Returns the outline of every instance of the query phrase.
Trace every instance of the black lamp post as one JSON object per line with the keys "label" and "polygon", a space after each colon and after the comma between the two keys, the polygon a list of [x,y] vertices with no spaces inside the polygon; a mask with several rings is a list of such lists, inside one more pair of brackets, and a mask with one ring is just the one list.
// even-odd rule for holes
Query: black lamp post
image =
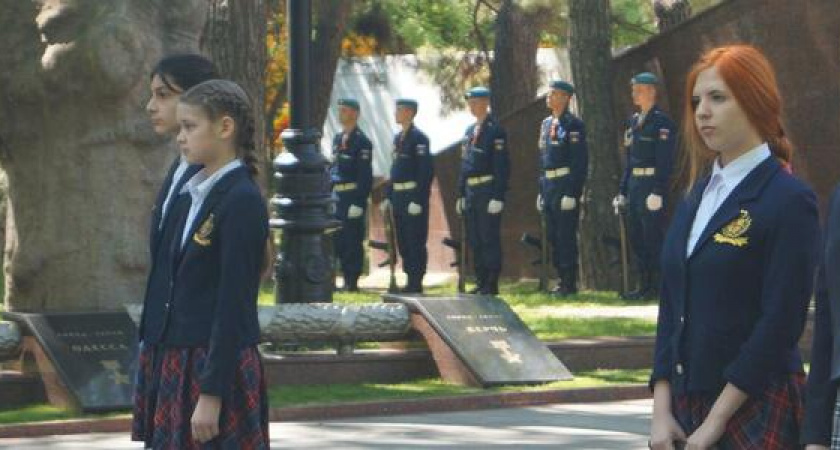
{"label": "black lamp post", "polygon": [[339,226],[333,215],[334,208],[328,172],[328,162],[321,153],[319,145],[321,133],[312,126],[310,106],[310,68],[311,0],[290,0],[286,3],[289,34],[289,70],[290,126],[281,135],[286,150],[273,161],[278,190],[271,202],[278,216],[270,221],[272,228],[283,230],[281,247],[275,263],[275,299],[277,303],[298,303],[331,302],[333,287],[331,260],[327,254],[325,242],[325,230]]}

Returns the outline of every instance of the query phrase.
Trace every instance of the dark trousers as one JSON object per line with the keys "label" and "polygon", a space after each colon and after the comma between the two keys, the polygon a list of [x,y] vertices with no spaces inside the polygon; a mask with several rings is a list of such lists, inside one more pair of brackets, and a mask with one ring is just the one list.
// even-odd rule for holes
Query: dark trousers
{"label": "dark trousers", "polygon": [[578,246],[579,202],[572,210],[561,211],[561,204],[562,194],[549,192],[544,197],[544,211],[547,229],[546,234],[552,250],[551,256],[553,265],[562,277],[565,270],[577,269],[578,259]]}
{"label": "dark trousers", "polygon": [[663,207],[656,211],[650,211],[647,207],[647,198],[652,192],[654,181],[653,177],[645,177],[643,178],[632,178],[628,186],[627,205],[627,225],[628,239],[639,268],[644,273],[650,274],[658,272],[660,255],[664,238],[665,226],[665,206],[663,197]]}
{"label": "dark trousers", "polygon": [[339,230],[334,233],[333,244],[335,253],[338,259],[345,281],[350,280],[357,280],[362,272],[364,260],[364,243],[366,232],[366,214],[354,219],[349,219],[347,215],[350,203],[339,200],[336,213],[338,218],[342,224]]}
{"label": "dark trousers", "polygon": [[490,192],[476,191],[468,191],[464,213],[466,221],[467,233],[470,249],[473,255],[474,269],[479,282],[498,277],[502,267],[502,254],[500,230],[502,213],[492,215],[487,212],[489,202],[492,198]]}
{"label": "dark trousers", "polygon": [[411,215],[407,212],[408,202],[394,203],[394,218],[396,226],[397,245],[402,262],[404,273],[411,277],[422,277],[426,274],[428,256],[427,252],[428,224],[429,219],[428,204],[422,204],[423,211],[417,215]]}

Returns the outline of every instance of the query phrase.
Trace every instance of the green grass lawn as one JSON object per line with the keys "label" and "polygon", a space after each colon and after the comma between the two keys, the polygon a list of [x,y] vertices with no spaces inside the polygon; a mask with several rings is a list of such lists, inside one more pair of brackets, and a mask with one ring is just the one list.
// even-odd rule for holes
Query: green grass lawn
{"label": "green grass lawn", "polygon": [[124,416],[130,413],[129,411],[116,412],[97,414],[78,414],[72,411],[64,409],[47,404],[39,404],[18,409],[0,410],[0,425],[4,425],[16,423],[25,423],[87,418],[104,418]]}

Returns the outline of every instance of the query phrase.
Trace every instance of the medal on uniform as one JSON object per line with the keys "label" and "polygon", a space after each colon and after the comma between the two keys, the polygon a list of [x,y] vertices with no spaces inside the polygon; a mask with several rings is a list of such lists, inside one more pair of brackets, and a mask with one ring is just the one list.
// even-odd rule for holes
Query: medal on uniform
{"label": "medal on uniform", "polygon": [[503,139],[495,139],[494,144],[495,142],[495,149],[498,151],[500,151],[504,149],[505,140]]}
{"label": "medal on uniform", "polygon": [[633,137],[633,133],[632,128],[627,128],[624,135],[624,146],[629,148],[632,144]]}
{"label": "medal on uniform", "polygon": [[669,137],[670,131],[670,130],[666,128],[662,128],[661,130],[660,128],[660,140],[665,141],[667,141]]}
{"label": "medal on uniform", "polygon": [[738,247],[742,247],[748,244],[748,237],[744,236],[751,226],[752,220],[749,214],[746,210],[741,210],[739,217],[735,219],[724,227],[719,232],[714,235],[714,241],[717,243],[732,245]]}

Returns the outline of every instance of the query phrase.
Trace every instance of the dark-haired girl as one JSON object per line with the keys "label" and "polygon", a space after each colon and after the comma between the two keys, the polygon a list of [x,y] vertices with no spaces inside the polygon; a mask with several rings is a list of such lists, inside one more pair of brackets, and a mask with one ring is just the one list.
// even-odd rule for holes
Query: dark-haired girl
{"label": "dark-haired girl", "polygon": [[161,343],[153,351],[154,364],[141,364],[141,378],[155,387],[155,398],[141,397],[135,408],[135,417],[152,417],[138,437],[155,449],[195,449],[202,448],[269,449],[267,400],[261,360],[257,348],[259,333],[257,297],[268,231],[268,220],[265,202],[253,177],[256,172],[253,117],[249,98],[237,84],[224,80],[212,80],[197,85],[181,96],[177,109],[180,132],[177,140],[189,164],[203,167],[182,189],[190,200],[187,212],[176,221],[173,242],[169,250],[171,257],[171,287],[164,307]]}
{"label": "dark-haired girl", "polygon": [[169,259],[168,249],[171,244],[173,231],[172,226],[173,218],[186,213],[183,202],[178,200],[180,191],[185,183],[202,168],[197,165],[190,165],[175,144],[174,139],[179,130],[176,114],[177,105],[182,93],[200,83],[217,77],[216,69],[213,63],[201,55],[191,54],[180,54],[166,57],[159,61],[151,72],[150,81],[151,96],[146,108],[155,132],[160,135],[172,137],[173,159],[153,207],[150,228],[150,247],[151,263],[139,333],[139,339],[147,348],[159,342],[162,323],[162,311],[168,289]]}
{"label": "dark-haired girl", "polygon": [[[179,129],[176,113],[178,101],[183,93],[197,84],[217,77],[217,72],[213,63],[203,56],[195,54],[178,54],[165,57],[156,64],[150,75],[150,99],[146,106],[153,127],[156,133],[163,137],[170,137],[173,153],[168,172],[160,189],[153,207],[150,224],[150,266],[138,336],[140,343],[140,363],[150,368],[155,362],[153,357],[154,349],[161,341],[164,318],[164,309],[169,297],[171,266],[171,248],[175,232],[174,225],[178,218],[185,215],[189,207],[189,196],[179,194],[185,183],[202,168],[197,165],[191,165],[181,153],[174,141]],[[146,398],[153,402],[157,394],[152,390],[156,387],[144,378],[141,370],[137,379],[136,403],[145,406],[138,411],[154,411],[153,405],[145,405]],[[143,440],[147,429],[151,428],[152,417],[136,417],[133,432],[135,439]]]}

